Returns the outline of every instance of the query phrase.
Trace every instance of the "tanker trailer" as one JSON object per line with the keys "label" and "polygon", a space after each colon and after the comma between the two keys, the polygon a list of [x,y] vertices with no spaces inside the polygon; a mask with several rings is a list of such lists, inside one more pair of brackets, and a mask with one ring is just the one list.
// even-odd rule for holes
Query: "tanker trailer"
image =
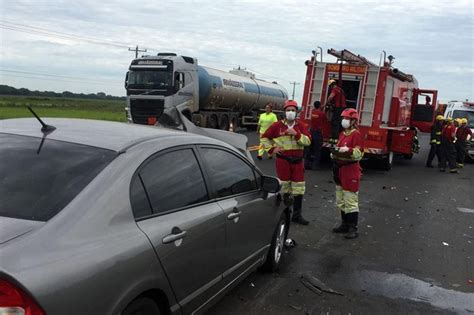
{"label": "tanker trailer", "polygon": [[126,75],[125,86],[127,93],[127,115],[128,121],[133,123],[154,125],[167,110],[175,108],[182,112],[188,119],[199,126],[218,129],[231,130],[239,126],[245,127],[256,126],[258,115],[269,102],[273,103],[276,111],[281,110],[284,102],[288,97],[286,90],[275,82],[272,83],[257,79],[252,73],[239,69],[226,72],[198,65],[197,59],[184,56],[179,56],[173,53],[161,53],[156,56],[145,56],[133,60]]}

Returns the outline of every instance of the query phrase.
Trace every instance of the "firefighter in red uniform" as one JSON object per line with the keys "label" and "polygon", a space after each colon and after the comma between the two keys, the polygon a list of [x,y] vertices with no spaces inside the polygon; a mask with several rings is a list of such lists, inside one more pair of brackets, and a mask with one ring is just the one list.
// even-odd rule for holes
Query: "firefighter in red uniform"
{"label": "firefighter in red uniform", "polygon": [[305,156],[305,169],[312,169],[310,170],[318,169],[320,166],[322,143],[323,142],[322,135],[322,126],[326,123],[327,119],[325,114],[320,108],[321,104],[319,101],[315,101],[311,113],[311,125],[310,129],[311,137],[311,145],[307,149]]}
{"label": "firefighter in red uniform", "polygon": [[467,149],[467,144],[470,140],[472,137],[472,132],[470,128],[469,128],[467,124],[468,122],[466,118],[462,118],[460,121],[460,128],[459,126],[456,132],[456,140],[457,162],[457,167],[461,168],[464,166],[464,162]]}
{"label": "firefighter in red uniform", "polygon": [[302,203],[305,190],[304,171],[304,147],[310,145],[311,141],[311,137],[305,126],[296,120],[297,108],[297,101],[289,100],[284,104],[285,115],[285,119],[274,123],[270,126],[262,136],[262,144],[270,148],[269,154],[276,156],[276,173],[282,184],[281,191],[285,205],[289,206],[291,202],[293,198],[293,212],[292,221],[306,226],[309,222],[302,217]]}
{"label": "firefighter in red uniform", "polygon": [[448,161],[451,173],[458,173],[456,165],[456,154],[455,143],[456,127],[453,123],[451,118],[447,118],[446,123],[443,127],[441,137],[441,152],[440,171],[445,173],[446,167],[447,161]]}
{"label": "firefighter in red uniform", "polygon": [[338,86],[336,80],[331,79],[328,82],[330,90],[331,91],[325,106],[327,111],[329,108],[332,112],[331,123],[331,132],[330,143],[334,144],[337,143],[338,136],[341,129],[341,115],[342,111],[346,108],[346,97],[344,92],[342,88]]}
{"label": "firefighter in red uniform", "polygon": [[341,115],[342,119],[341,124],[344,130],[340,134],[336,147],[332,151],[331,156],[334,161],[333,175],[336,186],[336,206],[341,215],[341,224],[332,230],[335,233],[346,233],[345,238],[352,239],[358,237],[357,229],[359,208],[358,195],[360,180],[362,174],[359,162],[363,156],[363,139],[361,134],[357,128],[357,124],[359,119],[359,115],[355,109],[349,108],[343,111]]}

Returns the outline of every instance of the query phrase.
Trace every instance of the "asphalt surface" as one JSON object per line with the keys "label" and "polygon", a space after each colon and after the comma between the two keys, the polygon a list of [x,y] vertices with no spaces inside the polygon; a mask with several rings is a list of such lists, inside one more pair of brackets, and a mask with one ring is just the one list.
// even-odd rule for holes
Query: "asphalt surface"
{"label": "asphalt surface", "polygon": [[[435,168],[431,169],[424,167],[428,151],[428,135],[421,135],[422,151],[411,160],[397,158],[391,171],[383,171],[368,167],[364,169],[360,192],[359,239],[348,240],[330,231],[340,220],[334,205],[334,185],[329,164],[322,170],[306,172],[306,191],[302,214],[311,222],[308,226],[291,225],[289,236],[298,245],[286,249],[284,259],[278,273],[266,274],[259,271],[252,274],[231,291],[210,310],[208,314],[423,314],[474,314],[474,164],[468,164],[457,174],[441,173]],[[308,279],[314,276],[320,283],[320,287],[333,290],[343,295],[324,292],[318,294],[303,285],[301,277]],[[270,160],[257,161],[257,165],[268,174],[274,175],[274,162]],[[257,144],[256,133],[245,133],[249,139],[249,145]]]}

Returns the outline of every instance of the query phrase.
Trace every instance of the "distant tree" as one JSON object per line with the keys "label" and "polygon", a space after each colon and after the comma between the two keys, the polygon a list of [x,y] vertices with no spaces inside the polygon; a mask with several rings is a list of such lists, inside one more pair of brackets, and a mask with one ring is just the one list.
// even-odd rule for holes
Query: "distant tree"
{"label": "distant tree", "polygon": [[63,97],[72,98],[95,99],[103,99],[120,100],[124,100],[126,97],[122,97],[107,95],[103,92],[99,92],[96,94],[92,93],[88,94],[80,93],[79,94],[68,91],[65,91],[61,93],[57,93],[52,91],[32,91],[28,89],[24,88],[19,89],[6,85],[0,85],[0,95],[20,95],[27,96],[50,97]]}

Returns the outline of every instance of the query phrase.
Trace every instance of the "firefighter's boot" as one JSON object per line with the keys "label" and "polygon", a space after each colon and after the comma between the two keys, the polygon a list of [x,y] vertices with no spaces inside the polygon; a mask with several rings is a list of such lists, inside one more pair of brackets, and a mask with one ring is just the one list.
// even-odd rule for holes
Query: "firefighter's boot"
{"label": "firefighter's boot", "polygon": [[353,212],[346,215],[348,224],[348,230],[345,236],[343,236],[347,239],[354,239],[358,237],[357,227],[358,221],[358,212]]}
{"label": "firefighter's boot", "polygon": [[302,216],[302,207],[303,195],[297,195],[295,196],[294,197],[293,210],[292,221],[299,224],[304,225],[308,225],[309,223],[309,221],[305,220]]}
{"label": "firefighter's boot", "polygon": [[341,224],[337,227],[333,228],[332,231],[334,233],[347,233],[349,228],[349,226],[347,222],[346,216],[347,216],[342,210],[341,213]]}
{"label": "firefighter's boot", "polygon": [[292,205],[294,201],[293,200],[293,196],[289,193],[284,193],[283,196],[283,202],[286,207],[288,207]]}

